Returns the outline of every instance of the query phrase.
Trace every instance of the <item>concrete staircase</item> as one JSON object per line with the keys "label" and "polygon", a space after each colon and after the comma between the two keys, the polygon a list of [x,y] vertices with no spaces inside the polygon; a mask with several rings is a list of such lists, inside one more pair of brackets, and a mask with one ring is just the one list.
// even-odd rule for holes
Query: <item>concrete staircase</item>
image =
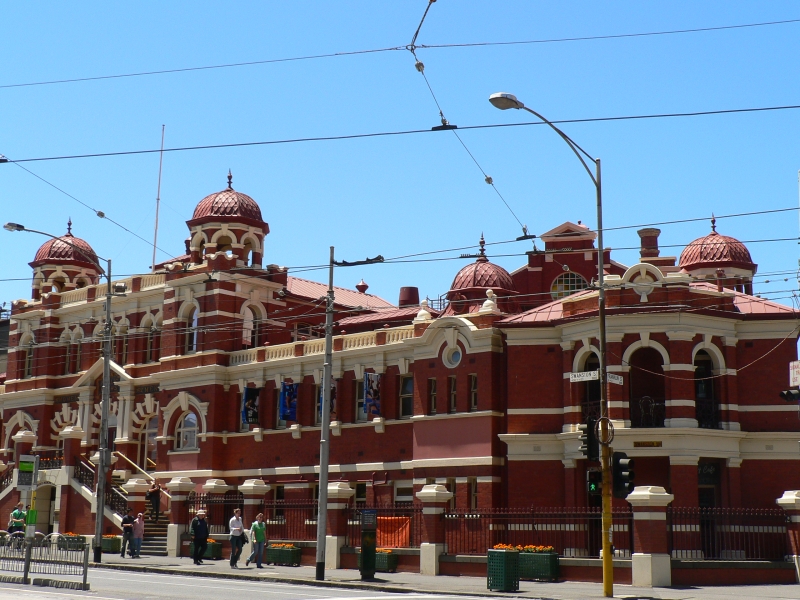
{"label": "concrete staircase", "polygon": [[142,544],[141,554],[149,556],[167,556],[167,541],[168,519],[165,515],[160,515],[159,521],[155,524],[146,514],[146,519],[144,536]]}

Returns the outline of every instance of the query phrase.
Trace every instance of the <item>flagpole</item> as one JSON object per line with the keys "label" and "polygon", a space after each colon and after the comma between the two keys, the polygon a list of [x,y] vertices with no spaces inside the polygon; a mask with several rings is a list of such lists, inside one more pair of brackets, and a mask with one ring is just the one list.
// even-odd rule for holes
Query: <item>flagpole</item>
{"label": "flagpole", "polygon": [[334,270],[334,247],[330,246],[329,285],[327,296],[325,331],[325,352],[323,378],[322,416],[320,446],[320,468],[318,484],[319,488],[318,503],[316,558],[316,580],[324,581],[327,528],[327,510],[330,426],[330,407],[332,376],[332,342],[334,307],[334,290],[333,286]]}

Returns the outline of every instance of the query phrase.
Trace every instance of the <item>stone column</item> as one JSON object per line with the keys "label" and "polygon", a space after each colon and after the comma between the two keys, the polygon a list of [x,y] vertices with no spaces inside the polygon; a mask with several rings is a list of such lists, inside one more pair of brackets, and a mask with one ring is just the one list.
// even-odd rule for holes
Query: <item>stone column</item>
{"label": "stone column", "polygon": [[145,495],[151,486],[150,482],[143,479],[135,478],[129,480],[121,486],[127,494],[128,506],[133,512],[134,517],[140,513],[144,513],[146,506],[146,497]]}
{"label": "stone column", "polygon": [[188,530],[189,518],[189,508],[187,500],[189,492],[195,491],[196,485],[190,478],[184,477],[174,477],[165,486],[172,497],[170,507],[170,522],[168,526],[167,545],[168,556],[173,557],[180,556],[180,535]]}
{"label": "stone column", "polygon": [[626,498],[633,508],[634,536],[634,552],[632,556],[632,585],[648,587],[671,587],[671,559],[668,548],[666,509],[675,497],[671,494],[667,494],[663,487],[655,486],[639,486]]}
{"label": "stone column", "polygon": [[423,504],[423,519],[422,542],[420,548],[420,573],[424,575],[439,575],[439,556],[445,552],[445,539],[444,520],[443,516],[449,502],[453,496],[444,485],[436,484],[427,484],[415,495]]}
{"label": "stone column", "polygon": [[579,400],[579,395],[570,382],[569,375],[573,369],[574,349],[574,342],[570,341],[560,343],[562,351],[562,389],[564,412],[563,419],[562,432],[568,432],[575,431],[576,427],[581,421],[581,406]]}
{"label": "stone column", "polygon": [[355,491],[348,482],[333,482],[328,484],[327,523],[325,558],[325,569],[337,569],[341,567],[340,554],[340,548],[345,545],[347,537],[347,525],[351,498],[355,495]]}
{"label": "stone column", "polygon": [[785,491],[782,497],[776,500],[777,504],[786,511],[789,520],[787,524],[787,533],[789,537],[790,547],[791,552],[796,571],[797,581],[800,582],[800,490],[795,490],[791,491]]}
{"label": "stone column", "polygon": [[670,485],[672,493],[675,495],[675,506],[691,507],[695,507],[699,506],[698,488],[698,477],[697,468],[699,461],[699,456],[682,456],[670,456]]}
{"label": "stone column", "polygon": [[[242,516],[243,524],[246,530],[256,521],[256,516],[259,512],[264,500],[266,494],[272,488],[260,479],[248,479],[237,488],[244,496],[243,503],[244,503]],[[246,559],[251,553],[253,540],[248,533],[249,543],[243,548],[242,555]]]}
{"label": "stone column", "polygon": [[607,396],[609,403],[609,417],[616,427],[630,427],[630,416],[628,412],[629,399],[630,367],[621,365],[624,352],[622,342],[623,334],[609,334],[606,339],[607,343],[606,361],[607,372],[623,377],[623,385],[613,384],[607,381],[606,386]]}
{"label": "stone column", "polygon": [[63,439],[63,453],[64,467],[69,468],[68,476],[71,477],[75,465],[81,450],[81,441],[83,440],[85,433],[82,428],[75,426],[67,426],[59,433],[59,437]]}
{"label": "stone column", "polygon": [[16,463],[19,463],[19,458],[23,455],[30,455],[33,447],[37,442],[37,435],[28,430],[21,430],[11,437],[15,444]]}
{"label": "stone column", "polygon": [[692,355],[694,332],[675,332],[669,331],[667,335],[670,341],[669,345],[670,363],[669,369],[665,368],[665,374],[670,377],[668,396],[665,401],[666,407],[665,427],[697,428],[698,424],[696,417],[695,395],[694,366],[692,362]]}

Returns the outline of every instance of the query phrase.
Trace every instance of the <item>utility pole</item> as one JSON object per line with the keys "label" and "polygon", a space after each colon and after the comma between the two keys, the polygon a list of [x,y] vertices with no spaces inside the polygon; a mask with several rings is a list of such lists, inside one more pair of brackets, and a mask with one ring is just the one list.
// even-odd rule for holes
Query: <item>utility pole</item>
{"label": "utility pole", "polygon": [[334,247],[330,246],[329,275],[329,284],[326,302],[325,343],[325,355],[323,369],[323,398],[320,446],[320,462],[317,529],[316,564],[316,580],[324,580],[327,528],[327,495],[329,463],[330,421],[330,409],[332,378],[332,348],[334,305],[334,290],[333,286],[334,270]]}

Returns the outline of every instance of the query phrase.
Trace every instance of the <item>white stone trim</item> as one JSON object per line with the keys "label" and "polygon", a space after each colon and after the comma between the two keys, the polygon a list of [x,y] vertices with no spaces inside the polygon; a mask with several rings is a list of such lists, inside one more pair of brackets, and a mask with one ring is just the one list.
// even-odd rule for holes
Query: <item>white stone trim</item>
{"label": "white stone trim", "polygon": [[677,399],[673,400],[665,400],[665,407],[689,407],[693,408],[697,405],[694,400]]}
{"label": "white stone trim", "polygon": [[739,412],[798,412],[798,405],[794,403],[790,404],[777,405],[752,405],[740,404],[738,408]]}
{"label": "white stone trim", "polygon": [[638,512],[634,511],[633,515],[633,519],[636,520],[661,521],[666,521],[666,512]]}

